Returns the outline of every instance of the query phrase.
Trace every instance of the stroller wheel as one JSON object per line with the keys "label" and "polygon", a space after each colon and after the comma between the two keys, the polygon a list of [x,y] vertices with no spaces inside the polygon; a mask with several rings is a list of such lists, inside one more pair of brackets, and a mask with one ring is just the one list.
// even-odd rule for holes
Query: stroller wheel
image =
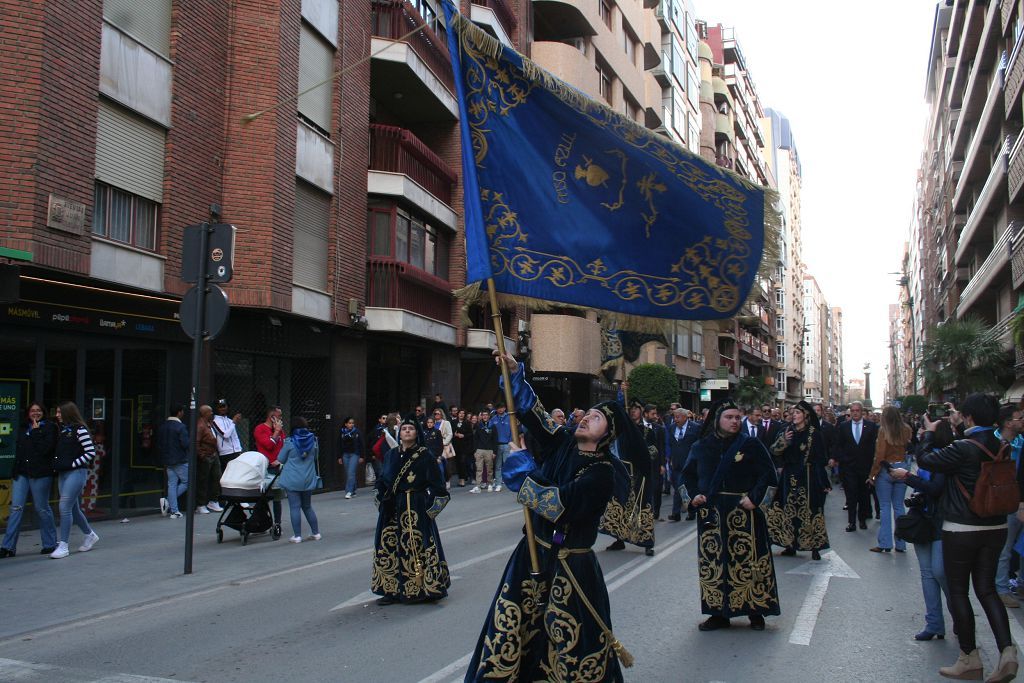
{"label": "stroller wheel", "polygon": [[218,527],[216,530],[217,543],[219,544],[223,542],[223,538],[224,536],[222,528]]}
{"label": "stroller wheel", "polygon": [[278,540],[282,535],[282,529],[280,524],[273,524],[272,535],[273,540]]}

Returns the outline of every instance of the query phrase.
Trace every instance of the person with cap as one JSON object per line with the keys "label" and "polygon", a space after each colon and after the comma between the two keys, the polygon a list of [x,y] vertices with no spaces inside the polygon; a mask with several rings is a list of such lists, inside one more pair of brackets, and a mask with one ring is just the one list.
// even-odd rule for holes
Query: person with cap
{"label": "person with cap", "polygon": [[438,465],[425,446],[418,420],[406,417],[399,427],[399,444],[385,455],[380,476],[376,479],[374,500],[378,510],[378,520],[375,534],[371,591],[380,596],[377,604],[431,602],[444,598],[450,585],[450,576],[435,519],[450,499]]}
{"label": "person with cap", "polygon": [[741,430],[742,413],[734,402],[726,398],[713,405],[702,427],[701,437],[693,447],[683,472],[684,485],[698,514],[698,572],[702,612],[711,616],[699,625],[701,632],[730,627],[731,617],[747,616],[753,630],[765,630],[765,616],[780,614],[776,577],[765,516],[758,504],[777,482],[775,467],[770,456],[760,441]]}
{"label": "person with cap", "polygon": [[227,399],[222,398],[216,402],[216,412],[211,425],[217,439],[219,458],[222,472],[230,461],[240,455],[243,450],[238,431],[238,425],[242,419],[241,413],[237,411],[233,416],[229,416],[229,405]]}
{"label": "person with cap", "polygon": [[511,453],[505,480],[529,511],[540,572],[533,575],[529,537],[523,536],[503,571],[465,677],[466,682],[498,679],[512,681],[623,681],[621,666],[630,666],[632,659],[613,634],[607,586],[592,547],[597,538],[599,521],[618,481],[628,488],[629,476],[621,461],[610,453],[612,442],[643,448],[642,438],[617,401],[598,404],[584,414],[573,430],[556,423],[545,410],[525,378],[524,368],[508,353],[502,359],[509,368],[516,415],[531,432],[543,457],[539,468],[524,450]]}
{"label": "person with cap", "polygon": [[772,544],[783,547],[782,556],[793,556],[798,551],[811,551],[812,560],[821,560],[820,551],[830,548],[824,514],[825,498],[831,487],[826,467],[827,455],[818,417],[810,404],[801,400],[791,412],[792,424],[772,445],[772,451],[781,467],[780,483],[776,497],[767,510],[767,523]]}
{"label": "person with cap", "polygon": [[632,400],[629,410],[629,417],[641,436],[640,442],[632,445],[615,443],[612,451],[622,461],[630,475],[630,486],[616,491],[609,503],[601,522],[600,531],[617,539],[605,549],[611,551],[623,550],[626,542],[644,548],[646,556],[654,555],[654,523],[655,517],[652,504],[653,495],[660,495],[660,490],[655,490],[650,483],[652,470],[660,458],[655,436],[644,421],[644,404],[637,400]]}

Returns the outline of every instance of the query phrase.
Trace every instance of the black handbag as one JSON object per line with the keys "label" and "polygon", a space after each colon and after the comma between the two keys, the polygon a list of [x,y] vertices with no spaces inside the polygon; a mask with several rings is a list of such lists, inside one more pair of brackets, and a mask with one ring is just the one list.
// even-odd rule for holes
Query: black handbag
{"label": "black handbag", "polygon": [[919,508],[915,507],[910,509],[907,513],[897,517],[895,521],[895,536],[900,539],[912,543],[928,543],[935,540],[935,527],[930,517]]}

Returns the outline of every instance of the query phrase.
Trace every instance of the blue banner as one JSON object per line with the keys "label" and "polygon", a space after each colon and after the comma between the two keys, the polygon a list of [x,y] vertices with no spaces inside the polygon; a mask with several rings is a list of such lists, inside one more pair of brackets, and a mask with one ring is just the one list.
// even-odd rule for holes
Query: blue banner
{"label": "blue banner", "polygon": [[667,139],[618,114],[556,78],[468,22],[446,1],[444,5],[460,111],[468,270],[467,284],[493,279],[498,293],[606,310],[633,316],[675,319],[717,319],[731,317],[744,302],[757,275],[765,240],[765,189],[730,174]]}

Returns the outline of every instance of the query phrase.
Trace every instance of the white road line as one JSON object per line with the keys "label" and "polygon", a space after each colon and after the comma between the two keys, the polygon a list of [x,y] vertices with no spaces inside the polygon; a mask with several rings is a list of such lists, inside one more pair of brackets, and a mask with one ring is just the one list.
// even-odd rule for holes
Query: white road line
{"label": "white road line", "polygon": [[[609,594],[632,579],[653,567],[659,562],[689,543],[696,537],[697,531],[692,531],[682,538],[673,542],[658,551],[653,559],[642,555],[609,572],[605,577]],[[447,678],[457,672],[464,671],[470,662],[474,653],[470,652],[434,673],[422,679],[417,683],[438,683],[449,680],[458,681],[463,680],[462,675],[455,679]]]}
{"label": "white road line", "polygon": [[[489,560],[495,557],[510,554],[518,544],[514,544],[456,564],[449,566],[449,573]],[[370,591],[364,591],[358,595],[344,602],[337,605],[329,610],[331,612],[357,605],[361,605],[377,598],[377,595]],[[452,576],[452,581],[455,581],[458,577]]]}
{"label": "white road line", "polygon": [[830,579],[830,575],[814,575],[802,606],[795,620],[789,639],[789,643],[806,646],[810,644],[816,624],[828,587]]}
{"label": "white road line", "polygon": [[47,683],[58,680],[64,683],[184,683],[180,680],[119,673],[111,674],[105,674],[98,672],[77,671],[47,664],[27,662],[0,658],[0,680],[7,682],[36,683],[36,682]]}

